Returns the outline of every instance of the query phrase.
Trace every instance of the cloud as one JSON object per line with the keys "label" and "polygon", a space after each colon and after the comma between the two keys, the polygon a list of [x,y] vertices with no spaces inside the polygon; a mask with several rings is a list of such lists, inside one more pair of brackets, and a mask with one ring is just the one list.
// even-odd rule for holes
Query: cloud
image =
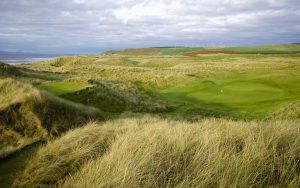
{"label": "cloud", "polygon": [[51,52],[96,52],[105,49],[132,47],[166,46],[175,45],[248,45],[270,43],[280,43],[299,42],[300,12],[300,3],[296,0],[208,0],[117,0],[113,1],[105,0],[68,0],[64,1],[56,0],[0,0],[0,50],[17,50]]}

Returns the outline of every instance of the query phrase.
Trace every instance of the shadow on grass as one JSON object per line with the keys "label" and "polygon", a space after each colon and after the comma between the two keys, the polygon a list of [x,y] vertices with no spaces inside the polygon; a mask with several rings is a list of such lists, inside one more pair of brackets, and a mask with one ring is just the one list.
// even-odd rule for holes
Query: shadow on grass
{"label": "shadow on grass", "polygon": [[0,160],[0,187],[10,187],[12,184],[15,178],[17,178],[20,173],[24,170],[27,162],[34,154],[38,149],[41,146],[46,143],[41,141],[42,142],[37,142],[33,144],[29,145],[14,153],[10,155],[5,158]]}

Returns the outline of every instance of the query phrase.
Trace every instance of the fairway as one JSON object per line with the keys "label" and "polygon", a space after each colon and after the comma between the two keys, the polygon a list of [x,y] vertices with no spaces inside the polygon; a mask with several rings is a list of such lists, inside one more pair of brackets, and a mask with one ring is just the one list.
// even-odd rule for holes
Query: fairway
{"label": "fairway", "polygon": [[47,82],[40,85],[39,86],[40,89],[45,90],[53,94],[58,96],[61,95],[69,93],[73,93],[74,92],[79,91],[86,88],[90,86],[88,83],[82,82],[70,82],[64,81],[66,82]]}

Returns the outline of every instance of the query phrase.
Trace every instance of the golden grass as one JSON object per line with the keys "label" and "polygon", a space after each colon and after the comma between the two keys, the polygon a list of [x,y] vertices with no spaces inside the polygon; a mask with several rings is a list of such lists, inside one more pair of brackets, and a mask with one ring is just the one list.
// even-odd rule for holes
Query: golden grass
{"label": "golden grass", "polygon": [[72,128],[82,125],[91,120],[101,120],[103,119],[99,110],[70,102],[51,95],[45,92],[41,92],[32,86],[13,79],[4,79],[0,81],[0,158],[7,156],[7,155],[16,151],[27,145],[40,140],[44,140],[50,137],[59,135],[64,132]]}
{"label": "golden grass", "polygon": [[30,98],[33,100],[37,100],[41,99],[40,93],[36,90],[30,85],[15,81],[14,79],[8,79],[0,79],[0,110],[2,110],[6,108],[12,104],[20,103],[24,102]]}
{"label": "golden grass", "polygon": [[300,119],[300,101],[296,101],[286,106],[271,114],[267,119]]}
{"label": "golden grass", "polygon": [[[299,175],[300,155],[300,125],[299,121],[284,121],[252,122],[232,121],[220,119],[206,119],[196,123],[191,123],[157,118],[149,116],[139,118],[129,118],[110,121],[101,126],[92,125],[72,131],[41,149],[38,153],[29,163],[25,171],[19,180],[15,182],[14,186],[32,186],[43,187],[48,186],[69,187],[298,187],[300,183]],[[108,134],[110,138],[108,144],[102,144]]]}
{"label": "golden grass", "polygon": [[83,128],[72,131],[59,139],[51,141],[47,145],[40,149],[34,158],[30,162],[23,174],[22,179],[19,180],[14,184],[18,187],[44,187],[51,184],[56,183],[61,179],[68,176],[71,173],[77,170],[82,164],[95,157],[98,157],[104,154],[109,146],[114,137],[115,130],[108,127],[105,128],[98,126],[94,123],[90,123]]}

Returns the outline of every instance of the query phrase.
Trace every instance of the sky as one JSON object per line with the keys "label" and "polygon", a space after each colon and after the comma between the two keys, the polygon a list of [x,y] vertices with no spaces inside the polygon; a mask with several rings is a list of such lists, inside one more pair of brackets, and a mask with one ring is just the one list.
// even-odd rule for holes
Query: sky
{"label": "sky", "polygon": [[0,0],[0,51],[20,51],[42,53],[96,53],[106,50],[126,48],[174,46],[237,46],[286,43],[300,42],[300,0],[295,0]]}

